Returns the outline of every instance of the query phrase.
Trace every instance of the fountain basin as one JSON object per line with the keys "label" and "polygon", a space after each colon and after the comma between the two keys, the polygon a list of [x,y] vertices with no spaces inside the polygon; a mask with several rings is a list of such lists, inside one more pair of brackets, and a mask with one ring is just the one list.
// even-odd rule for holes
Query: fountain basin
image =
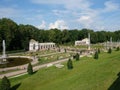
{"label": "fountain basin", "polygon": [[6,68],[18,66],[26,64],[32,61],[32,59],[25,57],[8,57],[7,59],[6,57],[7,63],[1,64],[0,63],[0,68]]}

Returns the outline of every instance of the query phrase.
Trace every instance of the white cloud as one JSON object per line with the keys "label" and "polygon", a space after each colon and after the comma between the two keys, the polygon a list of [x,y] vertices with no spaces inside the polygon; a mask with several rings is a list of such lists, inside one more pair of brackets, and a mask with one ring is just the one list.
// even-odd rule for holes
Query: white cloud
{"label": "white cloud", "polygon": [[62,14],[62,17],[64,13],[64,15],[67,14],[71,13],[67,10],[53,10],[51,11],[55,14],[53,15],[61,16]]}
{"label": "white cloud", "polygon": [[[104,16],[102,16],[103,13],[106,14],[109,12],[115,11],[119,9],[119,5],[116,3],[111,1],[107,1],[104,3],[105,7],[104,8],[94,9],[90,8],[92,7],[85,8],[83,11],[82,9],[80,13],[76,13],[76,16],[78,14],[77,22],[81,25],[82,25],[83,28],[89,28],[98,30],[103,29],[105,29],[109,27],[107,26],[106,25]],[[108,18],[107,16],[106,18]],[[110,22],[110,19],[109,20]]]}
{"label": "white cloud", "polygon": [[[96,10],[90,9],[89,7],[89,9],[81,11],[81,13],[78,13],[78,17],[76,21],[84,28],[93,28],[93,25],[97,23],[96,22],[99,18],[99,12]],[[77,13],[76,14],[77,16]]]}
{"label": "white cloud", "polygon": [[[58,17],[62,17],[62,20],[64,17],[64,19],[68,18],[65,16],[71,16],[74,20],[71,21],[75,21],[76,21],[77,18],[77,23],[78,22],[84,26],[86,27],[87,25],[87,28],[89,24],[91,24],[93,16],[97,16],[96,15],[96,14],[95,10],[93,10],[89,7],[93,4],[88,0],[68,0],[70,1],[64,0],[57,0],[59,1],[53,0],[32,0],[33,3],[40,4],[60,4],[64,6],[65,10],[54,10],[52,11],[54,15],[57,15]],[[63,21],[59,21],[59,20],[54,23],[52,23],[48,26],[51,28],[61,28],[65,27],[66,29],[66,25],[59,25],[61,24],[58,24],[62,22],[63,24]],[[87,17],[88,17],[90,18],[85,20],[84,16]],[[78,14],[81,13],[82,13],[82,16]],[[70,21],[71,20],[68,20],[66,21]],[[94,12],[94,15],[93,14]]]}
{"label": "white cloud", "polygon": [[105,12],[109,12],[118,10],[119,8],[119,4],[115,3],[111,1],[107,1],[104,3],[105,7],[103,11]]}
{"label": "white cloud", "polygon": [[[31,9],[25,10],[25,11],[17,6],[11,7],[6,7],[2,6],[0,9],[0,19],[1,17],[16,18],[17,16],[17,20],[19,18],[22,24],[23,23],[29,23],[34,25],[41,29],[49,28],[49,29],[53,28],[64,29],[68,29],[67,23],[70,27],[75,28],[90,28],[105,29],[112,25],[111,24],[115,18],[116,17],[112,18],[114,16],[110,16],[113,14],[110,14],[108,15],[109,12],[112,12],[118,10],[118,13],[120,9],[119,3],[115,3],[115,0],[104,0],[105,3],[103,3],[104,5],[104,7],[99,8],[95,8],[91,7],[95,2],[91,3],[90,0],[29,0],[33,2],[31,3],[38,4],[44,4],[48,5],[53,4],[57,6],[57,5],[60,7],[54,7],[52,11],[50,7],[50,10],[39,9],[35,9],[29,10]],[[42,20],[46,20],[47,17],[48,18],[50,19],[47,19],[51,21],[51,17],[55,17],[54,20],[57,19],[61,19],[47,25],[46,23],[50,22],[48,21],[42,21],[40,25],[39,26],[39,22],[36,22]],[[114,21],[115,22],[119,22],[119,19],[115,20]],[[107,27],[107,22],[108,24],[111,20],[111,22]],[[74,24],[73,27],[72,26],[72,24]],[[99,3],[95,3],[96,4],[98,4]],[[118,15],[117,15],[115,16],[120,16]],[[37,19],[37,21],[35,20]],[[63,8],[60,8],[61,7]],[[102,15],[103,14],[105,15]],[[53,18],[52,19],[53,21]]]}
{"label": "white cloud", "polygon": [[56,28],[61,30],[68,29],[69,29],[65,21],[63,20],[58,20],[53,23],[50,23],[49,25],[49,29],[55,29]]}
{"label": "white cloud", "polygon": [[90,20],[91,22],[91,17],[89,16],[81,16],[79,19],[80,22],[85,21],[85,22]]}
{"label": "white cloud", "polygon": [[41,24],[42,25],[36,26],[40,29],[45,29],[46,27],[46,22],[43,20]]}
{"label": "white cloud", "polygon": [[91,16],[84,16],[84,15],[80,17],[77,21],[82,25],[83,25],[84,28],[90,28],[90,27],[93,22],[93,20]]}
{"label": "white cloud", "polygon": [[[37,4],[57,4],[61,5],[65,8],[64,10],[58,9],[52,10],[53,14],[57,16],[58,18],[62,18],[62,20],[70,21],[71,20],[79,25],[79,28],[81,25],[81,28],[87,28],[98,29],[96,30],[101,29],[103,29],[107,27],[108,28],[105,22],[107,22],[109,21],[105,18],[109,18],[101,14],[106,14],[107,16],[108,12],[112,12],[118,10],[119,10],[119,4],[114,2],[112,1],[114,0],[108,0],[103,3],[104,5],[104,7],[98,8],[94,8],[94,10],[91,6],[95,4],[93,3],[91,3],[90,0],[68,0],[70,1],[66,0],[33,0],[31,1]],[[65,23],[65,25],[60,25],[65,21],[57,20],[56,22],[52,23],[50,23],[49,28],[58,28],[60,29],[66,27],[64,28],[68,28]],[[68,22],[66,23],[71,23],[69,22]],[[106,19],[107,21],[104,20]]]}

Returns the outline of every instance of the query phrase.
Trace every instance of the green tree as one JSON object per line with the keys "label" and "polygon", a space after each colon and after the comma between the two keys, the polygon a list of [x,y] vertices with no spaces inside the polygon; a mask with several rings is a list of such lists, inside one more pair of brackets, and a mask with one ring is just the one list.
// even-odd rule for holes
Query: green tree
{"label": "green tree", "polygon": [[32,75],[33,73],[33,68],[30,62],[28,65],[28,66],[27,70],[28,74]]}
{"label": "green tree", "polygon": [[70,41],[70,37],[69,32],[68,30],[63,30],[62,32],[62,36],[61,41],[62,39],[62,44],[68,43]]}
{"label": "green tree", "polygon": [[109,55],[110,54],[112,53],[112,49],[110,47],[108,50]]}
{"label": "green tree", "polygon": [[100,43],[104,42],[109,41],[110,37],[112,37],[115,42],[119,41],[120,35],[120,30],[113,32],[99,31],[95,32],[92,30],[84,28],[84,29],[79,30],[75,29],[71,30],[64,30],[62,31],[58,29],[45,30],[39,29],[31,25],[25,25],[21,24],[17,25],[16,22],[15,22],[10,19],[5,18],[1,18],[0,21],[0,51],[2,51],[2,40],[5,40],[6,42],[6,50],[28,50],[29,48],[29,43],[30,39],[35,39],[36,41],[43,42],[55,42],[57,44],[74,44],[75,41],[77,40],[81,40],[88,37],[88,33],[92,34],[91,35],[91,43]]}
{"label": "green tree", "polygon": [[70,58],[67,63],[67,68],[69,69],[73,69],[73,67],[72,60]]}
{"label": "green tree", "polygon": [[77,30],[69,30],[69,35],[70,39],[69,37],[71,43],[74,44],[75,40],[78,40],[79,31]]}
{"label": "green tree", "polygon": [[77,53],[75,57],[77,62],[79,59],[79,54]]}
{"label": "green tree", "polygon": [[98,52],[96,51],[94,55],[94,59],[98,59]]}
{"label": "green tree", "polygon": [[90,34],[91,38],[90,36],[91,43],[97,43],[98,41],[98,36],[96,32],[91,32]]}
{"label": "green tree", "polygon": [[[11,50],[10,44],[12,39],[13,39],[15,34],[17,30],[17,26],[18,27],[16,23],[10,19],[5,18],[1,18],[3,19],[0,19],[0,32],[1,36],[0,34],[2,40],[4,40],[8,43],[6,43],[6,48],[7,50]],[[14,47],[14,44],[13,45]]]}
{"label": "green tree", "polygon": [[98,38],[98,42],[101,42],[99,43],[106,41],[106,35],[105,31],[97,31],[96,34],[97,32],[97,37],[95,38]]}
{"label": "green tree", "polygon": [[10,90],[11,85],[9,80],[5,75],[2,79],[0,86],[0,90]]}

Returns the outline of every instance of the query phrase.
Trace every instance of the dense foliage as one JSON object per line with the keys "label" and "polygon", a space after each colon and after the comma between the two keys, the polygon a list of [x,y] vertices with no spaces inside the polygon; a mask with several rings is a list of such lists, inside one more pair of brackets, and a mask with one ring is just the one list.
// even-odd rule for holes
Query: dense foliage
{"label": "dense foliage", "polygon": [[10,90],[10,87],[11,85],[9,80],[5,75],[2,79],[0,86],[0,90]]}
{"label": "dense foliage", "polygon": [[[31,25],[25,25],[21,24],[19,25],[15,23],[15,22],[10,19],[5,18],[1,18],[3,19],[0,19],[0,43],[2,43],[3,38],[6,42],[6,46],[7,50],[28,50],[29,45],[29,41],[30,39],[34,39],[40,42],[54,42],[58,44],[74,44],[75,39],[76,40],[80,40],[86,38],[88,35],[89,32],[91,35],[91,42],[94,43],[109,41],[110,37],[114,38],[113,39],[113,41],[118,41],[120,38],[120,30],[112,32],[102,31],[96,31],[96,32],[92,30],[88,29],[76,30],[77,29],[73,30],[62,30],[62,31],[57,29],[45,30],[41,30]],[[0,44],[0,52],[2,49],[2,44]]]}

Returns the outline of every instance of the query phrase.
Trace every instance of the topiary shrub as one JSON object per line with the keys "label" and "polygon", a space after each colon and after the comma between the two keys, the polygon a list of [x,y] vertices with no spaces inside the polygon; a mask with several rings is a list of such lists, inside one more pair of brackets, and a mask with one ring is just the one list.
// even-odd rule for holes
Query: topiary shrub
{"label": "topiary shrub", "polygon": [[118,48],[117,46],[116,51],[119,51],[119,47]]}
{"label": "topiary shrub", "polygon": [[72,60],[70,58],[67,63],[67,68],[69,69],[73,69],[73,67]]}
{"label": "topiary shrub", "polygon": [[98,52],[96,51],[94,55],[94,59],[98,59]]}
{"label": "topiary shrub", "polygon": [[112,49],[110,47],[108,50],[109,55],[110,54],[112,53]]}
{"label": "topiary shrub", "polygon": [[98,47],[98,54],[100,54],[100,49]]}
{"label": "topiary shrub", "polygon": [[79,54],[77,53],[75,57],[77,62],[79,59]]}
{"label": "topiary shrub", "polygon": [[0,86],[0,90],[10,90],[11,85],[9,80],[5,75],[2,79]]}
{"label": "topiary shrub", "polygon": [[33,68],[31,64],[32,63],[29,63],[27,69],[28,74],[32,75],[33,73]]}

